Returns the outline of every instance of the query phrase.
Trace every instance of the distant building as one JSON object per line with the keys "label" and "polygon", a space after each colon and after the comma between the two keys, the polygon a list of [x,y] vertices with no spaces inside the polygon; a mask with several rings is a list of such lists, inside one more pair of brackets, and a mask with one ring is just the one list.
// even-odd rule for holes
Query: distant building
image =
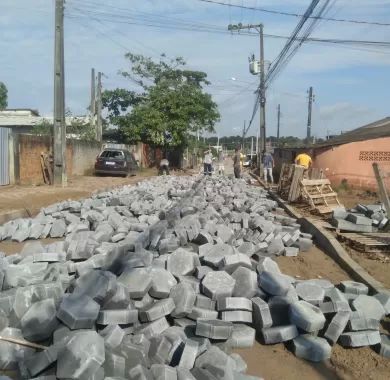
{"label": "distant building", "polygon": [[[28,109],[7,109],[0,112],[0,128],[7,128],[11,129],[13,133],[31,133],[32,129],[37,125],[39,125],[45,122],[52,124],[53,122],[53,117],[44,117],[40,116],[38,110]],[[78,121],[88,123],[90,121],[89,117],[82,116],[78,117],[66,117],[65,120],[67,125],[71,125],[72,121]]]}
{"label": "distant building", "polygon": [[376,181],[372,167],[372,163],[377,162],[380,166],[387,176],[386,182],[390,187],[390,116],[383,119],[331,138],[308,148],[275,148],[275,154],[274,154],[276,166],[280,168],[282,163],[293,163],[296,155],[304,151],[309,151],[313,159],[313,167],[322,168],[327,178],[336,186],[343,182],[345,182],[352,187],[364,189],[377,189]]}
{"label": "distant building", "polygon": [[34,126],[42,122],[42,118],[37,110],[29,109],[7,109],[0,112],[0,127],[4,128],[8,128],[12,129],[13,133],[29,133]]}

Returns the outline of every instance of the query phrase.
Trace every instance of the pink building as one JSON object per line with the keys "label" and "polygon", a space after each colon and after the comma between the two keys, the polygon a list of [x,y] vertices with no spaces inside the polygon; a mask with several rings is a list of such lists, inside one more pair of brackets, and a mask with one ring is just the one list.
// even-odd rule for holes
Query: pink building
{"label": "pink building", "polygon": [[377,189],[377,185],[372,166],[374,162],[378,163],[384,175],[387,186],[390,190],[390,117],[386,118],[332,138],[322,143],[306,148],[299,147],[275,148],[274,153],[276,178],[278,178],[279,173],[282,163],[293,163],[296,156],[300,153],[305,151],[309,153],[313,159],[313,167],[319,168],[323,169],[327,178],[329,178],[333,185],[338,186],[342,181],[346,182],[349,186],[366,190],[370,189],[373,190]]}
{"label": "pink building", "polygon": [[333,138],[323,143],[315,145],[313,151],[313,166],[324,170],[326,175],[335,186],[339,185],[342,181],[346,181],[351,187],[365,189],[376,189],[377,186],[372,166],[373,162],[377,162],[386,178],[387,185],[390,189],[390,117],[388,117]]}

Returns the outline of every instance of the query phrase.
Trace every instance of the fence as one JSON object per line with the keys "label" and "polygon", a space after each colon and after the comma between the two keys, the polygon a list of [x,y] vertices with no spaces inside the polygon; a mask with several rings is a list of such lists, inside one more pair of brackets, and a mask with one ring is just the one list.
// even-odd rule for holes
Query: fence
{"label": "fence", "polygon": [[0,128],[0,186],[8,185],[10,183],[9,168],[9,129],[7,128]]}

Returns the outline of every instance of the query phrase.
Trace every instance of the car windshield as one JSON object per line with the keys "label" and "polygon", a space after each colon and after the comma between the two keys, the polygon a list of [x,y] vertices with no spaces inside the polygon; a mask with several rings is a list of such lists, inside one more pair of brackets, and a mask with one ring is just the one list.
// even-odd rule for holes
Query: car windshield
{"label": "car windshield", "polygon": [[124,158],[124,155],[122,151],[120,151],[106,150],[101,153],[100,157],[107,158]]}
{"label": "car windshield", "polygon": [[251,158],[251,155],[247,155],[246,158],[247,160],[251,160],[252,156]]}

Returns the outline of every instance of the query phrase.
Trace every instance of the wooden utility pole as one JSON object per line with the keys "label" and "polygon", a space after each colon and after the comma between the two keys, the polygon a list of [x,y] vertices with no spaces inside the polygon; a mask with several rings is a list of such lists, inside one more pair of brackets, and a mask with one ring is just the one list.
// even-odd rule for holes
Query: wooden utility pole
{"label": "wooden utility pole", "polygon": [[376,179],[378,186],[380,199],[381,201],[384,205],[386,210],[387,216],[387,218],[390,218],[390,198],[385,184],[378,164],[377,163],[373,163],[373,168]]}
{"label": "wooden utility pole", "polygon": [[277,143],[279,146],[280,132],[280,119],[281,115],[280,110],[280,104],[278,104],[278,109],[277,107],[278,112],[277,119]]}
{"label": "wooden utility pole", "polygon": [[64,69],[64,0],[56,0],[55,5],[55,42],[54,77],[54,117],[53,121],[54,151],[54,184],[59,185],[66,186],[67,182],[66,169],[66,135],[65,112],[65,92]]}
{"label": "wooden utility pole", "polygon": [[96,106],[96,89],[95,78],[96,80],[95,74],[95,70],[93,67],[91,70],[91,93],[90,112],[90,120],[91,128],[95,129],[95,124]]}
{"label": "wooden utility pole", "polygon": [[307,131],[307,143],[310,143],[311,141],[311,131],[312,113],[312,104],[314,100],[313,87],[310,87],[309,91],[308,106],[308,112]]}
{"label": "wooden utility pole", "polygon": [[97,115],[96,126],[96,140],[100,142],[102,142],[102,95],[102,88],[101,79],[102,73],[98,72],[97,96],[97,104],[96,111]]}

